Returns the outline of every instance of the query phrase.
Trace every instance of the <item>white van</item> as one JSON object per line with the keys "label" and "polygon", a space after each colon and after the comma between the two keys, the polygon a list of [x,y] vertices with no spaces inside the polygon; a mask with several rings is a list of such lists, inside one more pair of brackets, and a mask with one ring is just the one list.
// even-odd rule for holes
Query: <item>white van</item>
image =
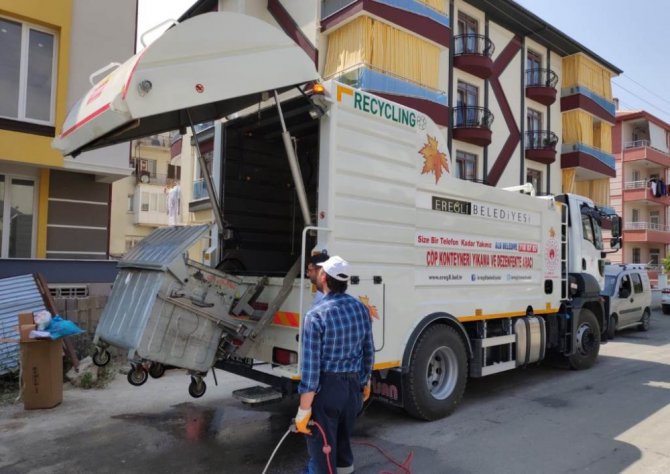
{"label": "white van", "polygon": [[608,338],[613,338],[616,331],[627,327],[636,326],[642,331],[647,331],[650,326],[652,293],[649,278],[644,265],[626,264],[610,265],[605,267],[605,285],[603,293],[610,296],[610,322],[608,326]]}

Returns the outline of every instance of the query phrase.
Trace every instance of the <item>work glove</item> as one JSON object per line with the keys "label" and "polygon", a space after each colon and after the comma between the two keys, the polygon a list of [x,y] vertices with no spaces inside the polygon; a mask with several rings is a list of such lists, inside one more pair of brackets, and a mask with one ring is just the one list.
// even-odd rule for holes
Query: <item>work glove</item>
{"label": "work glove", "polygon": [[368,402],[366,401],[370,398],[371,392],[371,383],[369,380],[365,386],[364,386],[362,391],[363,395],[363,403]]}
{"label": "work glove", "polygon": [[296,415],[294,421],[297,432],[309,435],[311,435],[311,430],[307,428],[311,417],[312,411],[311,409],[303,409],[299,407]]}

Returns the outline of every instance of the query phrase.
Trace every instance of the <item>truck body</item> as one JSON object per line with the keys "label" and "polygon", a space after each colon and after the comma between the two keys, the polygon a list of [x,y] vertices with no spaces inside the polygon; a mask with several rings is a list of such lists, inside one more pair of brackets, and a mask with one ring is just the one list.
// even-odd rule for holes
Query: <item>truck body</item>
{"label": "truck body", "polygon": [[[314,291],[302,274],[308,254],[315,249],[344,257],[354,268],[348,292],[369,307],[375,341],[374,396],[426,420],[447,416],[461,400],[468,377],[481,377],[541,361],[550,354],[565,358],[574,369],[588,368],[595,362],[601,341],[606,341],[609,314],[607,298],[602,296],[605,251],[601,231],[604,221],[611,225],[614,249],[619,245],[619,218],[586,198],[569,194],[542,197],[456,179],[444,132],[426,114],[333,80],[313,85],[319,79],[305,54],[278,30],[256,19],[229,13],[209,13],[175,26],[154,44],[103,79],[82,101],[83,107],[73,111],[55,145],[66,154],[224,116],[218,136],[221,158],[220,186],[210,197],[217,219],[212,231],[219,243],[216,269],[181,258],[156,261],[156,250],[178,232],[162,229],[121,262],[122,268],[96,334],[96,342],[124,347],[140,372],[144,360],[183,367],[192,371],[196,389],[208,367],[215,366],[264,383],[266,388],[239,392],[239,398],[253,403],[293,394],[300,378],[300,330]],[[265,69],[258,37],[253,48],[221,39],[219,49],[209,43],[210,55],[190,56],[187,44],[199,45],[213,27],[224,36],[252,30],[285,56],[276,76],[256,78]],[[146,304],[126,304],[148,274],[153,282],[141,298]],[[204,350],[185,357],[191,342]],[[232,80],[222,71],[235,71]],[[178,43],[181,51],[169,51]]]}

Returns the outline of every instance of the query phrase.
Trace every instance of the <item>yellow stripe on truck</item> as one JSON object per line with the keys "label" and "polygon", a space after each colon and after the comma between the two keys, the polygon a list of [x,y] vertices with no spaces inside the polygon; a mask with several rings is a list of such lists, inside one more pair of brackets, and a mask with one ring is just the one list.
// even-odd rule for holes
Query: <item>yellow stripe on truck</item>
{"label": "yellow stripe on truck", "polygon": [[[511,312],[507,313],[502,313],[480,314],[462,316],[458,316],[457,319],[461,322],[466,322],[483,320],[498,319],[516,317],[521,317],[527,314],[524,312]],[[550,314],[554,314],[558,312],[558,308],[549,308],[544,310],[534,310],[534,315]]]}

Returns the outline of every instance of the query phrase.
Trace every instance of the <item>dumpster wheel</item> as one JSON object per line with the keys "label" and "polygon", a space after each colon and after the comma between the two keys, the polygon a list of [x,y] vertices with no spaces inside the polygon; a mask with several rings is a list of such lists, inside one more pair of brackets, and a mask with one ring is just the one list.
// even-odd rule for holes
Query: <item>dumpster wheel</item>
{"label": "dumpster wheel", "polygon": [[150,367],[149,370],[149,374],[151,377],[156,379],[161,377],[164,375],[166,368],[163,364],[154,362],[152,362]]}
{"label": "dumpster wheel", "polygon": [[205,394],[206,388],[206,384],[204,380],[200,377],[191,376],[191,382],[188,389],[189,394],[194,398],[199,398]]}
{"label": "dumpster wheel", "polygon": [[98,348],[97,347],[92,359],[94,364],[99,367],[104,367],[109,363],[111,359],[111,355],[109,351],[105,349]]}
{"label": "dumpster wheel", "polygon": [[148,373],[146,369],[141,365],[133,365],[132,369],[128,373],[127,378],[129,383],[134,386],[141,386],[147,381],[148,377]]}

